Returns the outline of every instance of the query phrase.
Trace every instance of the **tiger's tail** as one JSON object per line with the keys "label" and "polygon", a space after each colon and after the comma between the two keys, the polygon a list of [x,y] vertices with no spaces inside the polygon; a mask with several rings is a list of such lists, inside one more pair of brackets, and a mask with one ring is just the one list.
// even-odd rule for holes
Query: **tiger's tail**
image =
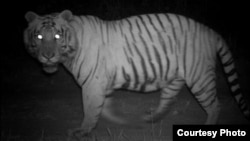
{"label": "tiger's tail", "polygon": [[235,100],[239,106],[240,109],[244,115],[249,121],[250,119],[250,110],[249,106],[243,96],[242,92],[241,92],[239,83],[238,79],[238,75],[235,68],[235,63],[231,53],[227,45],[223,39],[221,38],[219,38],[219,44],[217,47],[217,52],[219,56],[225,73],[227,77],[227,81],[230,87],[230,88]]}

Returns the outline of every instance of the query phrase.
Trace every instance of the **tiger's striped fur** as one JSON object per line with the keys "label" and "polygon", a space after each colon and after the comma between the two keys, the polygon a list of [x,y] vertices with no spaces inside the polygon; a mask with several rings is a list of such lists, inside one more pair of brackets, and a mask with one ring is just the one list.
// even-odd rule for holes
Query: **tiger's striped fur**
{"label": "tiger's striped fur", "polygon": [[[146,92],[157,90],[161,90],[161,97],[159,105],[152,115],[145,116],[145,120],[149,121],[158,119],[167,108],[170,102],[177,94],[185,83],[208,115],[206,124],[215,124],[217,120],[220,109],[219,102],[216,93],[216,76],[215,71],[217,54],[219,55],[236,101],[245,116],[249,117],[249,111],[240,91],[238,80],[232,56],[226,44],[220,35],[207,27],[188,18],[179,15],[171,14],[152,14],[135,16],[115,21],[104,21],[96,17],[90,16],[75,16],[67,10],[60,13],[42,16],[39,16],[31,12],[26,13],[26,18],[29,23],[29,27],[25,31],[24,36],[24,40],[28,49],[38,60],[44,64],[44,70],[48,72],[53,72],[57,70],[57,64],[61,63],[71,72],[78,83],[82,88],[82,92],[84,115],[83,123],[79,129],[83,134],[88,133],[95,127],[104,104],[111,104],[105,101],[106,96],[116,89],[123,88],[131,90]],[[107,109],[103,109],[103,113],[110,114]]]}

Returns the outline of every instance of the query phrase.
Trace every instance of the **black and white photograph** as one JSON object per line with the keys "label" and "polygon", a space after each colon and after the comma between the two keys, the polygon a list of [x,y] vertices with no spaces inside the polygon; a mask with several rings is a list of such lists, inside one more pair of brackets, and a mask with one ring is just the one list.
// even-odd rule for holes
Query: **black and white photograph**
{"label": "black and white photograph", "polygon": [[237,136],[236,140],[244,140],[250,133],[250,83],[249,26],[249,12],[248,3],[243,1],[207,0],[136,0],[132,1],[124,0],[38,0],[10,1],[2,5],[2,32],[3,42],[0,53],[1,71],[1,141],[170,141],[177,140],[176,136],[180,136],[182,141],[197,137],[201,140],[212,139],[227,139]]}

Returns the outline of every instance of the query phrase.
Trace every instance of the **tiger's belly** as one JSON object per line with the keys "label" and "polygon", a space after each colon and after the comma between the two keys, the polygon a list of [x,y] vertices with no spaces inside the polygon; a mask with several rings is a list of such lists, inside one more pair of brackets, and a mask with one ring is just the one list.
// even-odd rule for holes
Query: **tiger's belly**
{"label": "tiger's belly", "polygon": [[159,80],[147,79],[149,80],[144,81],[146,80],[134,81],[121,81],[115,84],[113,88],[116,89],[124,89],[128,90],[144,92],[148,92],[155,91],[160,89],[164,86],[166,86],[168,82],[164,80]]}
{"label": "tiger's belly", "polygon": [[[167,86],[172,80],[174,75],[173,73],[176,71],[169,71],[169,76],[163,76],[156,72],[156,73],[151,72],[153,71],[149,71],[146,73],[142,70],[138,71],[130,69],[123,69],[122,66],[119,70],[118,68],[117,74],[113,80],[112,85],[113,83],[112,88],[115,89],[125,89],[134,91],[147,92],[155,91]],[[128,68],[130,67],[125,67]]]}

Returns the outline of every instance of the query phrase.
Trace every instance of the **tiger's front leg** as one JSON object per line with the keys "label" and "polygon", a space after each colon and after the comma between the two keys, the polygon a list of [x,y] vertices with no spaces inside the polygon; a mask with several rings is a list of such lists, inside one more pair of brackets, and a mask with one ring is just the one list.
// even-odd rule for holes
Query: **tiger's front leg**
{"label": "tiger's front leg", "polygon": [[69,134],[70,134],[71,138],[72,136],[78,138],[83,138],[87,136],[90,136],[90,132],[95,128],[102,110],[105,98],[105,94],[102,88],[101,89],[101,85],[93,84],[92,82],[92,84],[85,86],[82,88],[82,92],[83,106],[84,118],[80,128],[75,129],[71,130]]}

